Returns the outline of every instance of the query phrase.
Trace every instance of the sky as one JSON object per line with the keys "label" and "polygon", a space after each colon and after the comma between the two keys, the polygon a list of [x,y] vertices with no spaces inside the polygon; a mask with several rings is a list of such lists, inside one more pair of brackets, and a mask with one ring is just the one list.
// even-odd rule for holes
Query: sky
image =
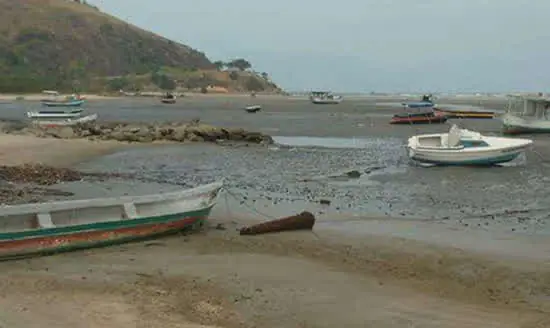
{"label": "sky", "polygon": [[146,1],[124,0],[87,0],[102,10],[140,27],[188,45],[205,53],[212,61],[245,58],[251,62],[255,70],[268,72],[274,81],[285,89],[294,91],[320,89],[342,92],[477,92],[548,91],[550,84],[550,0],[532,0],[524,2],[516,0],[284,0],[271,1],[251,0],[166,0]]}

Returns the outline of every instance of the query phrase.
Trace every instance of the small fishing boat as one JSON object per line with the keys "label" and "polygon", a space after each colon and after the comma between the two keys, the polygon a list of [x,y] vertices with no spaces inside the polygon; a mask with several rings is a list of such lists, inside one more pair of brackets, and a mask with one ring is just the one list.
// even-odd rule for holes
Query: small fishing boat
{"label": "small fishing boat", "polygon": [[66,111],[31,111],[26,113],[27,117],[30,118],[36,119],[45,118],[71,118],[80,117],[82,112],[83,112],[83,109],[74,109],[76,110]]}
{"label": "small fishing boat", "polygon": [[335,95],[330,92],[322,91],[314,91],[312,92],[311,92],[309,97],[310,101],[314,104],[338,104],[342,102],[343,101],[343,97],[338,95]]}
{"label": "small fishing boat", "polygon": [[132,196],[64,201],[36,204],[15,205],[0,207],[0,260],[16,259],[39,255],[49,255],[54,253],[112,245],[153,238],[202,226],[216,202],[218,194],[223,185],[220,181],[191,189],[169,193],[140,196]]}
{"label": "small fishing boat", "polygon": [[389,123],[392,124],[436,124],[445,123],[448,119],[446,115],[442,113],[435,112],[431,109],[430,111],[410,112],[395,114],[392,118]]}
{"label": "small fishing boat", "polygon": [[496,114],[494,111],[472,110],[458,110],[447,108],[434,107],[434,111],[444,114],[449,118],[474,119],[493,119]]}
{"label": "small fishing boat", "polygon": [[245,107],[245,111],[249,113],[255,113],[261,110],[263,108],[259,105],[250,105]]}
{"label": "small fishing boat", "polygon": [[408,139],[408,154],[410,158],[418,162],[440,165],[493,165],[508,162],[516,158],[528,148],[532,145],[533,141],[528,139],[518,139],[512,138],[484,136],[476,132],[458,128],[456,125],[453,125],[448,133],[430,134],[414,136]]}
{"label": "small fishing boat", "polygon": [[53,127],[62,126],[73,126],[82,124],[95,122],[98,118],[98,114],[90,114],[90,115],[78,117],[79,118],[72,118],[53,120],[40,120],[42,119],[33,120],[32,123],[36,125],[43,126]]}
{"label": "small fishing boat", "polygon": [[170,93],[166,93],[161,100],[162,103],[167,104],[175,104],[176,102],[176,96],[174,94]]}
{"label": "small fishing boat", "polygon": [[507,134],[536,133],[550,133],[550,113],[548,113],[550,106],[550,98],[540,94],[537,96],[510,96],[508,105],[505,114],[501,117],[503,125],[503,132]]}
{"label": "small fishing boat", "polygon": [[50,99],[42,99],[41,102],[43,106],[52,107],[78,107],[85,103],[85,99],[76,94],[71,95],[67,96],[63,99],[59,99],[60,95],[57,91],[52,91],[46,90],[42,93],[50,96]]}
{"label": "small fishing boat", "polygon": [[430,95],[424,95],[422,96],[422,100],[417,102],[405,102],[401,104],[406,108],[414,109],[419,108],[433,108],[435,105],[433,101],[433,97],[430,93]]}

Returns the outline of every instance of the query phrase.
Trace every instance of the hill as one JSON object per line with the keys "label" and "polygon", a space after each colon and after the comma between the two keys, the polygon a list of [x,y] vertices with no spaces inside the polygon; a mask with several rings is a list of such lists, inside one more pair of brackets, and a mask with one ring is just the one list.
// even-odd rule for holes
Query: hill
{"label": "hill", "polygon": [[[153,86],[172,77],[161,72],[173,70],[192,73],[217,71],[217,67],[208,59],[204,53],[139,28],[100,11],[98,8],[72,0],[0,0],[0,92],[35,92],[43,89],[101,91],[105,91],[121,85],[121,78],[141,76],[149,76]],[[236,78],[229,89],[244,89]],[[185,77],[180,74],[180,83],[185,83]],[[217,81],[213,79],[209,85],[217,85]],[[117,78],[118,85],[113,85],[112,81]],[[203,88],[202,84],[193,87]]]}

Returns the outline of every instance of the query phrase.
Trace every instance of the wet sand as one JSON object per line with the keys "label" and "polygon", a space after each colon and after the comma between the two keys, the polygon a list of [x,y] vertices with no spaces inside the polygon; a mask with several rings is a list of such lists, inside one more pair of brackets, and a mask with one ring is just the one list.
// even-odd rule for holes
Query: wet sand
{"label": "wet sand", "polygon": [[[212,217],[211,227],[200,233],[159,240],[22,261],[0,263],[0,326],[17,327],[165,327],[316,327],[508,327],[539,328],[550,326],[550,242],[547,237],[488,230],[441,221],[407,220],[381,216],[362,217],[339,212],[312,202],[301,202],[276,204],[249,193],[246,200],[232,189],[230,194],[222,195]],[[279,105],[277,114],[268,111],[253,118],[232,111],[222,118],[216,108],[200,116],[210,122],[214,120],[250,124],[267,121],[265,128],[276,128],[290,135],[310,135],[310,131],[333,136],[335,131],[349,137],[361,127],[350,130],[355,104],[344,108],[340,125],[323,126],[339,115],[326,107],[319,108],[317,123],[313,122],[312,116],[280,100],[271,103]],[[304,209],[313,210],[319,218],[314,232],[297,232],[249,237],[238,236],[236,229],[246,224],[274,216],[288,215]],[[69,183],[59,187],[76,192],[75,198],[123,194],[139,194],[179,188],[173,185],[131,182],[114,182],[101,184]],[[107,160],[78,166],[87,169],[114,165],[124,167],[142,157],[114,154]],[[403,136],[410,132],[375,124],[375,132],[362,130],[363,135],[374,133]],[[167,170],[174,168],[144,162],[138,169]],[[179,148],[178,152],[199,158],[201,153],[190,148]],[[478,121],[471,124],[498,127],[494,122],[482,123]],[[37,152],[32,158],[38,162],[45,152]],[[165,160],[179,159],[166,153]],[[209,169],[198,162],[196,169]],[[177,111],[182,116],[194,115]],[[66,164],[81,162],[73,159]],[[173,179],[180,173],[173,171]],[[70,148],[65,148],[68,159]]]}

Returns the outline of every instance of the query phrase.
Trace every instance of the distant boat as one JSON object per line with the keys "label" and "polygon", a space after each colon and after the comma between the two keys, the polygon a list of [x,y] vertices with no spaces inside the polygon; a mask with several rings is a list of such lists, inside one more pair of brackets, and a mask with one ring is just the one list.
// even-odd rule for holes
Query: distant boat
{"label": "distant boat", "polygon": [[82,112],[83,112],[83,109],[74,109],[76,110],[66,111],[31,111],[26,113],[27,117],[30,118],[36,119],[45,118],[71,118],[80,117]]}
{"label": "distant boat", "polygon": [[98,119],[98,114],[92,114],[76,118],[61,119],[57,120],[33,120],[32,122],[34,125],[51,127],[68,126],[73,126],[88,123],[94,122]]}
{"label": "distant boat", "polygon": [[417,102],[406,102],[402,103],[403,106],[407,108],[433,108],[435,105],[433,101],[433,97],[430,93],[430,95],[424,95],[422,96],[422,100]]}
{"label": "distant boat", "polygon": [[409,112],[405,113],[395,114],[390,121],[390,124],[430,124],[445,123],[448,119],[445,114],[434,112],[432,109],[431,111],[411,113]]}
{"label": "distant boat", "polygon": [[245,107],[245,111],[251,113],[255,113],[261,110],[263,108],[259,105],[250,105]]}
{"label": "distant boat", "polygon": [[68,96],[63,99],[59,99],[60,94],[56,91],[52,91],[46,90],[42,92],[47,95],[51,96],[50,99],[42,99],[41,102],[43,106],[52,107],[78,107],[85,103],[86,100],[78,95],[74,94],[70,96]]}
{"label": "distant boat", "polygon": [[311,92],[309,97],[310,101],[314,104],[338,104],[342,102],[343,101],[343,97],[338,95],[334,95],[330,92],[324,91],[314,91],[312,92]]}
{"label": "distant boat", "polygon": [[443,114],[445,114],[448,118],[479,119],[492,119],[496,115],[494,111],[460,110],[451,109],[445,108],[435,107],[434,110]]}
{"label": "distant boat", "polygon": [[550,98],[539,94],[539,96],[510,96],[510,101],[505,114],[501,117],[503,125],[503,132],[509,134],[534,133],[550,133],[550,113],[548,113],[550,108]]}
{"label": "distant boat", "polygon": [[174,94],[170,93],[166,93],[161,100],[162,103],[169,104],[175,104],[176,102],[176,96]]}

